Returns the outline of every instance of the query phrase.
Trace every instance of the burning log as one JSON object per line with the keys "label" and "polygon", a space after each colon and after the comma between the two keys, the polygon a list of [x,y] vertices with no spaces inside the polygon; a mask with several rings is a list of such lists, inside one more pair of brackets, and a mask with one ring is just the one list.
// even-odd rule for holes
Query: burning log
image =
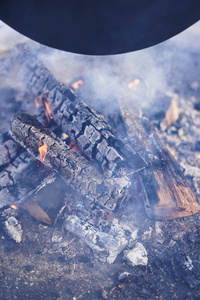
{"label": "burning log", "polygon": [[[96,201],[101,205],[111,210],[115,209],[117,203],[125,197],[126,197],[127,189],[130,185],[130,181],[127,177],[119,178],[104,178],[91,163],[79,154],[75,152],[53,133],[47,129],[43,128],[41,124],[33,117],[24,113],[18,113],[13,119],[11,127],[13,137],[36,158],[42,161],[53,168],[70,186],[81,193],[93,202]],[[41,155],[38,154],[40,150]]]}
{"label": "burning log", "polygon": [[149,215],[157,219],[170,219],[188,216],[198,213],[200,210],[200,206],[197,201],[196,197],[175,160],[166,148],[152,124],[145,118],[140,118],[136,117],[135,118],[133,104],[130,102],[126,104],[121,102],[122,113],[127,127],[129,138],[133,145],[149,164],[147,168],[138,173],[142,180],[146,197],[146,210]]}
{"label": "burning log", "polygon": [[[113,175],[120,177],[126,174],[135,172],[146,167],[146,163],[141,156],[132,149],[122,140],[117,136],[115,131],[106,121],[103,117],[98,114],[75,96],[70,89],[56,80],[50,72],[42,65],[28,64],[25,79],[24,81],[28,89],[37,97],[41,95],[42,101],[48,103],[52,113],[55,122],[61,127],[62,131],[67,133],[73,142],[90,158],[97,164],[102,172],[109,177]],[[43,93],[48,90],[50,92]]]}

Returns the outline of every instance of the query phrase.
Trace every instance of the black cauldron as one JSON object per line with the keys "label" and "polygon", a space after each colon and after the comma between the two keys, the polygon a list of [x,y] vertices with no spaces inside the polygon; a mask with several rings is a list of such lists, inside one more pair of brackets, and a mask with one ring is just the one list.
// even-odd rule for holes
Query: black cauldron
{"label": "black cauldron", "polygon": [[179,33],[200,19],[200,4],[199,0],[114,0],[34,0],[30,1],[24,0],[17,1],[7,0],[0,0],[0,19],[21,33],[40,43],[56,48],[76,53],[95,55],[103,55],[124,53],[141,49],[157,44]]}

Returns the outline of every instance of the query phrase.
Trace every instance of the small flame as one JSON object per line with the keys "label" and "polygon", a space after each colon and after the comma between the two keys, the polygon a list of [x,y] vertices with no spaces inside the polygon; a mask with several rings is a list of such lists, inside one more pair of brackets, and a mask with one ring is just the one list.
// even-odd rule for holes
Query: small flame
{"label": "small flame", "polygon": [[137,86],[139,85],[140,81],[140,79],[138,78],[136,79],[132,82],[131,81],[128,85],[128,88],[135,90],[137,90]]}
{"label": "small flame", "polygon": [[48,147],[45,143],[43,139],[42,138],[43,145],[38,148],[39,153],[40,153],[41,162],[46,165],[44,161],[45,161],[45,158],[47,153],[47,149]]}
{"label": "small flame", "polygon": [[44,100],[44,102],[46,109],[45,114],[47,118],[48,122],[49,123],[50,123],[50,119],[52,119],[52,115],[48,104],[47,101]]}
{"label": "small flame", "polygon": [[16,210],[19,208],[15,205],[13,204],[11,205],[10,206],[10,207]]}
{"label": "small flame", "polygon": [[81,80],[79,80],[77,81],[72,84],[72,88],[77,89],[79,89],[77,88],[81,85],[83,85],[83,81]]}
{"label": "small flame", "polygon": [[46,109],[45,114],[48,121],[48,123],[50,123],[50,119],[54,118],[52,116],[52,115],[49,105],[47,99],[48,101],[47,93],[49,92],[45,92],[35,98],[34,102],[35,101],[36,108],[37,106],[38,108],[44,106],[45,104]]}

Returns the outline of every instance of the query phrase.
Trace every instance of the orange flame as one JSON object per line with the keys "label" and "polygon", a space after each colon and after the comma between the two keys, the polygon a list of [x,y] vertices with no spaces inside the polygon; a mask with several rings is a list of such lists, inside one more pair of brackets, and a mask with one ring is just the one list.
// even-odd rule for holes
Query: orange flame
{"label": "orange flame", "polygon": [[19,208],[15,205],[13,204],[11,205],[10,206],[10,207],[16,210]]}
{"label": "orange flame", "polygon": [[35,101],[36,108],[37,106],[38,108],[44,105],[45,105],[46,109],[45,114],[48,121],[48,123],[50,123],[50,119],[54,118],[52,116],[52,115],[49,105],[47,101],[48,100],[47,93],[48,92],[45,92],[35,98],[34,102]]}
{"label": "orange flame", "polygon": [[131,81],[128,85],[128,88],[135,90],[137,90],[137,85],[139,85],[140,81],[140,79],[136,78],[138,79],[135,79],[132,83]]}
{"label": "orange flame", "polygon": [[81,80],[79,80],[77,81],[72,84],[72,88],[77,89],[79,89],[77,88],[81,85],[83,85],[83,81]]}
{"label": "orange flame", "polygon": [[50,123],[50,119],[52,119],[52,115],[48,104],[47,101],[44,100],[44,102],[46,109],[45,114],[47,118],[48,122],[49,123]]}
{"label": "orange flame", "polygon": [[47,149],[48,147],[45,143],[43,139],[42,138],[43,145],[38,148],[39,153],[40,153],[41,162],[46,165],[44,161],[45,161],[45,158],[47,153]]}

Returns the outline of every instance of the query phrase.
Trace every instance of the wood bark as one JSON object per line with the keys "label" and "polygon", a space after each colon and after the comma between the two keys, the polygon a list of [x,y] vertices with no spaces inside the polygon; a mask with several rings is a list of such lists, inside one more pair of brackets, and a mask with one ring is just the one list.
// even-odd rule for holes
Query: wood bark
{"label": "wood bark", "polygon": [[39,95],[44,96],[49,105],[52,112],[54,121],[61,127],[62,131],[67,133],[70,137],[86,155],[92,159],[99,167],[102,172],[107,176],[122,176],[126,174],[135,172],[146,167],[146,163],[141,156],[132,149],[121,139],[117,136],[115,130],[108,124],[106,120],[74,95],[73,92],[64,85],[56,80],[46,67],[41,64],[32,63],[28,63],[26,67],[24,82],[29,91],[36,97]]}
{"label": "wood bark", "polygon": [[160,138],[156,130],[148,119],[135,117],[134,112],[134,108],[131,102],[126,103],[121,101],[121,109],[123,117],[127,127],[127,132],[129,136],[129,140],[137,150],[148,163],[148,168],[140,171],[139,174],[142,180],[145,194],[146,194],[146,210],[148,215],[157,219],[170,219],[188,216],[192,215],[200,211],[200,206],[197,201],[196,197],[192,190],[183,173],[180,169],[177,163]]}
{"label": "wood bark", "polygon": [[82,156],[75,152],[54,134],[50,130],[43,128],[41,124],[33,117],[24,113],[18,113],[14,118],[12,122],[11,129],[13,137],[35,157],[40,160],[41,160],[38,149],[45,143],[48,146],[45,160],[45,164],[49,164],[67,183],[77,191],[78,191],[88,198],[92,202],[98,202],[98,204],[111,210],[115,209],[117,203],[126,197],[127,189],[130,185],[130,181],[127,177],[119,178],[109,178],[104,176],[98,172],[94,165]]}

